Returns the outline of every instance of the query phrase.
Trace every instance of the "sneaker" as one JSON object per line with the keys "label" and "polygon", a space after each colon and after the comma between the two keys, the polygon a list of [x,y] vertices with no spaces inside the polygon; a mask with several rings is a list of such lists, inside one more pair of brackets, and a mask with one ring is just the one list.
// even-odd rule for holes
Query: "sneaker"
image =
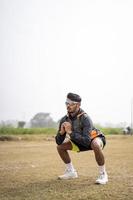
{"label": "sneaker", "polygon": [[108,181],[108,176],[106,172],[102,174],[100,174],[100,175],[96,181],[95,183],[98,184],[106,184]]}
{"label": "sneaker", "polygon": [[76,171],[71,171],[67,169],[66,169],[65,173],[62,175],[58,176],[58,179],[69,179],[78,178],[78,175]]}

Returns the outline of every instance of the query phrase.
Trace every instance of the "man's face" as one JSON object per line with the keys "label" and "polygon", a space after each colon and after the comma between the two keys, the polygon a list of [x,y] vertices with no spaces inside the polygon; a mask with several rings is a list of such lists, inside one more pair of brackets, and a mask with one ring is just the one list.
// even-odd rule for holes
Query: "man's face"
{"label": "man's face", "polygon": [[81,103],[75,102],[74,102],[70,100],[67,99],[66,104],[65,102],[68,113],[72,114],[73,113],[77,112],[79,110],[80,104]]}

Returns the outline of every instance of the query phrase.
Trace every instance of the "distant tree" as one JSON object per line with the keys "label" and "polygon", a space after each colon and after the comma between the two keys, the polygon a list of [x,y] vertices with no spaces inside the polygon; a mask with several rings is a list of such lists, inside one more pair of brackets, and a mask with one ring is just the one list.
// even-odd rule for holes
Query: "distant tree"
{"label": "distant tree", "polygon": [[38,113],[31,119],[30,124],[31,122],[31,127],[41,128],[46,127],[55,127],[56,125],[56,124],[53,120],[50,115],[50,113],[45,113],[41,112],[39,113]]}
{"label": "distant tree", "polygon": [[2,120],[1,122],[0,120],[0,127],[4,127],[8,128],[17,127],[18,121],[16,120],[5,120],[7,121]]}
{"label": "distant tree", "polygon": [[26,123],[25,121],[18,121],[18,128],[24,128],[24,127]]}

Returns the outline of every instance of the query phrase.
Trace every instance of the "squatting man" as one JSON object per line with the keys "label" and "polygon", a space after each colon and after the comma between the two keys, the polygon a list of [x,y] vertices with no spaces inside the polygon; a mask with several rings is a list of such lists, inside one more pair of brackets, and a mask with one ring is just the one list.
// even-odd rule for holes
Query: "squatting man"
{"label": "squatting man", "polygon": [[99,171],[99,176],[95,183],[100,184],[106,184],[108,181],[108,176],[105,167],[105,160],[102,149],[103,149],[106,143],[106,140],[104,134],[99,130],[94,127],[92,121],[88,115],[80,108],[81,104],[81,97],[77,94],[72,93],[68,93],[67,96],[66,102],[65,102],[67,110],[67,115],[64,116],[60,121],[59,128],[57,134],[55,138],[57,144],[57,148],[59,155],[63,161],[66,165],[66,169],[64,174],[59,176],[58,178],[61,179],[68,179],[77,178],[78,176],[77,172],[74,167],[72,163],[71,159],[69,155],[68,150],[79,152],[93,150],[94,152],[95,158],[98,165]]}

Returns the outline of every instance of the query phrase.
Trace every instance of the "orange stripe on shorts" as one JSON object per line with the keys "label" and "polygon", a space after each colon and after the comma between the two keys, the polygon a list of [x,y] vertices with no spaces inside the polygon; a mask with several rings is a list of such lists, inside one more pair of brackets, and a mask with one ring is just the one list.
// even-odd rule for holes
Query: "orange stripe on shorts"
{"label": "orange stripe on shorts", "polygon": [[97,134],[98,135],[96,130],[92,130],[90,133],[91,139],[95,138],[96,136],[97,138]]}

